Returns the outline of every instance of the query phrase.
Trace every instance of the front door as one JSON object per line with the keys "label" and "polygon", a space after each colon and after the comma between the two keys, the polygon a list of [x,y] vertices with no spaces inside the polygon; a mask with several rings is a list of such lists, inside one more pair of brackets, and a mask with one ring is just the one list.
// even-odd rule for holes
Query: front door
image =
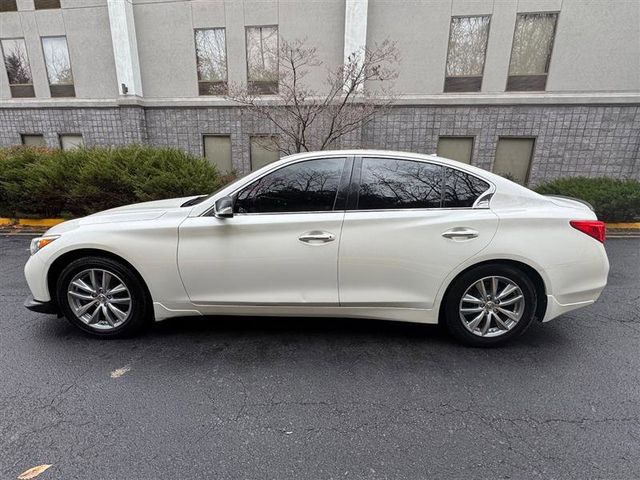
{"label": "front door", "polygon": [[224,219],[208,216],[188,218],[180,227],[178,262],[183,283],[192,302],[201,305],[248,304],[279,305],[313,304],[320,305],[338,305],[337,266],[338,250],[345,207],[336,203],[341,183],[348,180],[346,158],[328,158],[302,161],[286,165],[253,181],[234,195],[234,217]]}

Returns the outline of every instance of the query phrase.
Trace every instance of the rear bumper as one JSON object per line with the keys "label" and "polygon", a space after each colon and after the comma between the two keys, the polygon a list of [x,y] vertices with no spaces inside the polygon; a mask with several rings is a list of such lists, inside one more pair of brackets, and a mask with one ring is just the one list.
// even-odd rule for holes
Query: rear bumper
{"label": "rear bumper", "polygon": [[56,306],[51,302],[47,302],[39,301],[30,297],[25,300],[24,304],[25,308],[35,312],[49,314],[58,314],[58,310]]}
{"label": "rear bumper", "polygon": [[561,315],[570,311],[591,305],[595,303],[595,299],[578,302],[567,304],[563,304],[559,303],[553,295],[547,295],[547,308],[546,313],[542,321],[547,322]]}

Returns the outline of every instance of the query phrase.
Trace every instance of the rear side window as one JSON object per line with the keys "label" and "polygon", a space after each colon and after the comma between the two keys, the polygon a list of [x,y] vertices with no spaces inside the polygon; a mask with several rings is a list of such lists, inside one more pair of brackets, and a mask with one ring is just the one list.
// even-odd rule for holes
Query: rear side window
{"label": "rear side window", "polygon": [[312,212],[330,211],[333,209],[345,162],[345,158],[332,158],[305,161],[286,166],[266,175],[252,183],[239,192],[234,205],[234,212],[239,213],[267,213]]}
{"label": "rear side window", "polygon": [[361,210],[376,209],[438,208],[441,204],[444,168],[438,165],[408,160],[365,158],[362,161],[362,170],[357,208]]}
{"label": "rear side window", "polygon": [[447,208],[464,207],[471,207],[480,195],[486,191],[489,187],[488,183],[474,176],[455,169],[447,168],[445,179],[444,198],[443,207]]}

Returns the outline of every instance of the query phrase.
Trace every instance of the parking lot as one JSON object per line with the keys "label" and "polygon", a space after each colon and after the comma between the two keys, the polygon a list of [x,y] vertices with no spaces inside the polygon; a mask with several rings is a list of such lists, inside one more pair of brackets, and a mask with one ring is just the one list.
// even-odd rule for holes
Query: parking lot
{"label": "parking lot", "polygon": [[434,326],[345,319],[194,318],[170,320],[153,326],[148,333],[133,339],[104,341],[89,338],[61,319],[27,311],[21,304],[29,293],[21,271],[28,256],[29,236],[0,236],[0,479],[11,479],[37,464],[54,465],[37,479],[128,479],[229,478],[260,479],[593,478],[640,479],[640,239],[609,239],[607,246],[612,267],[608,286],[597,305],[565,315],[549,324],[534,324],[523,337],[507,347],[489,350],[460,347]]}

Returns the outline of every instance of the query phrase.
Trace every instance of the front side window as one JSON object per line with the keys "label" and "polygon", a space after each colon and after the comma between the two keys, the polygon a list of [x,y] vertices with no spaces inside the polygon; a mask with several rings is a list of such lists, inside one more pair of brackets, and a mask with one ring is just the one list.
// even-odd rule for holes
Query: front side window
{"label": "front side window", "polygon": [[441,205],[443,175],[443,166],[422,162],[405,160],[366,158],[362,162],[362,171],[358,201],[358,210],[381,209],[437,208]]}
{"label": "front side window", "polygon": [[548,71],[555,33],[557,17],[557,13],[534,13],[530,14],[521,14],[517,16],[512,48],[507,89],[511,91],[540,91],[545,90]]}
{"label": "front side window", "polygon": [[73,77],[67,44],[66,37],[62,36],[55,37],[42,37],[42,43],[47,73],[52,97],[60,97],[75,96]]}
{"label": "front side window", "polygon": [[249,93],[256,94],[265,94],[276,93],[278,89],[278,26],[255,26],[246,28],[247,75]]}
{"label": "front side window", "polygon": [[211,29],[199,29],[195,30],[195,40],[199,95],[217,95],[224,94],[227,90],[227,66],[226,53],[225,28],[213,28]]}
{"label": "front side window", "polygon": [[480,91],[481,87],[489,32],[490,16],[473,16],[471,17],[453,17],[451,21],[444,92]]}
{"label": "front side window", "polygon": [[234,212],[239,213],[264,213],[321,212],[333,210],[345,162],[345,158],[332,158],[305,161],[286,166],[255,181],[240,191],[234,204]]}
{"label": "front side window", "polygon": [[12,97],[35,97],[32,77],[25,42],[23,38],[17,39],[4,39],[0,42],[3,54],[4,62],[9,82]]}
{"label": "front side window", "polygon": [[485,192],[489,187],[488,183],[474,176],[452,168],[447,168],[445,179],[445,184],[443,200],[443,208],[457,208],[472,207],[475,202],[481,194]]}

